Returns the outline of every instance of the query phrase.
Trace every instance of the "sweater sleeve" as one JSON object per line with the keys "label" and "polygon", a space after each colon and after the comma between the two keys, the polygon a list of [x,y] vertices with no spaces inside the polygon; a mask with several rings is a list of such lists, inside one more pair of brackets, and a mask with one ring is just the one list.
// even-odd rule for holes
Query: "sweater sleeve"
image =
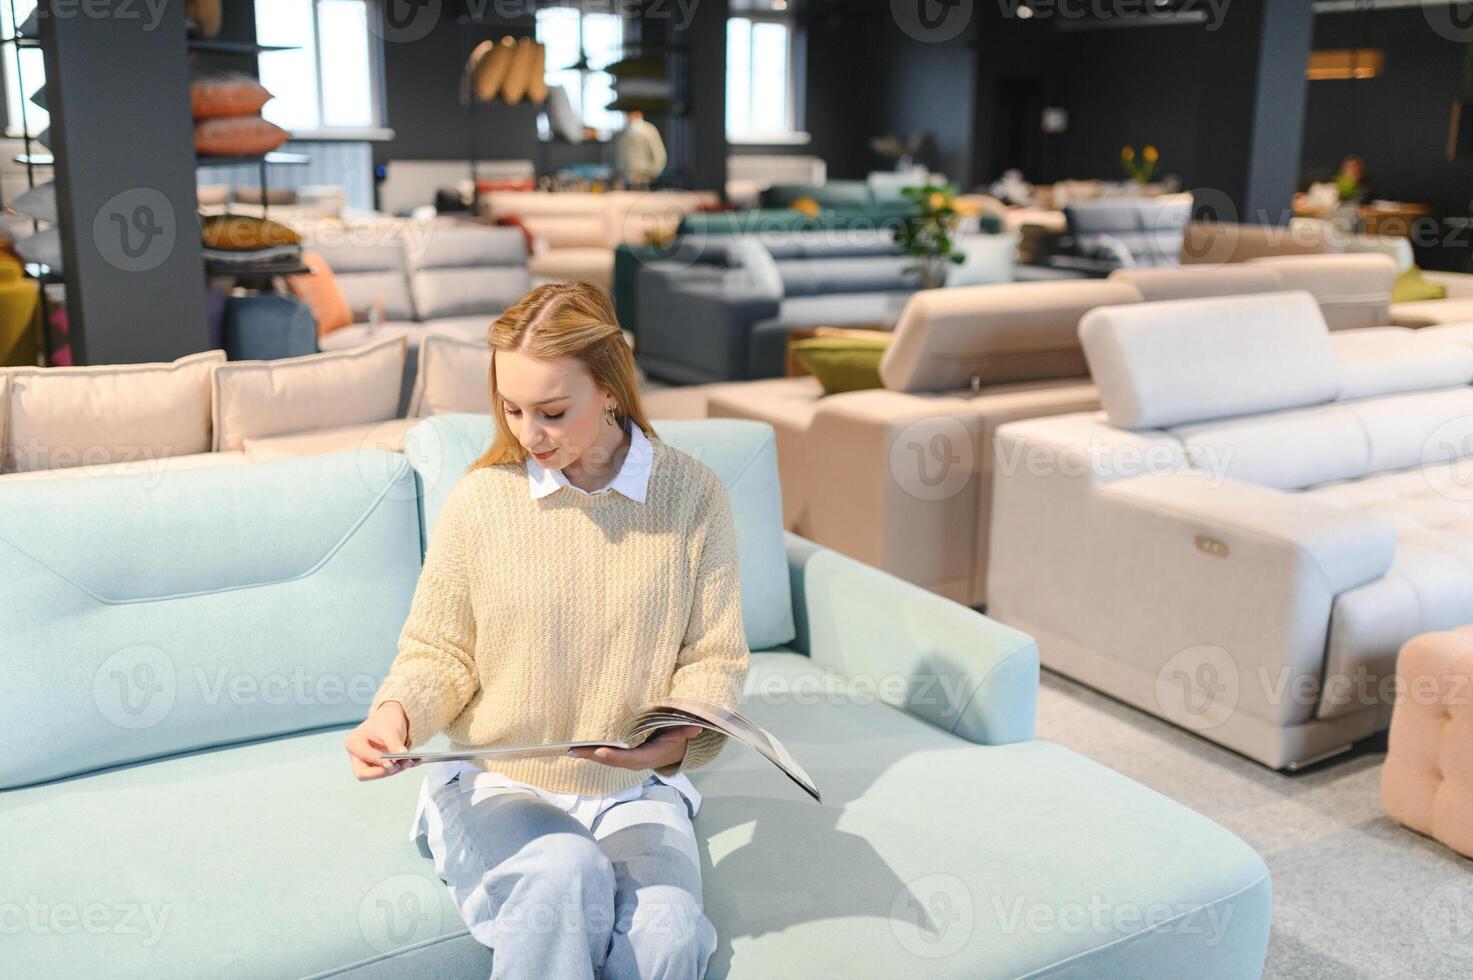
{"label": "sweater sleeve", "polygon": [[464,478],[449,494],[431,537],[406,622],[400,634],[397,655],[372,702],[372,711],[387,700],[400,702],[409,720],[408,742],[411,747],[429,740],[461,713],[480,685],[475,665],[476,627],[471,599],[471,585],[467,558],[468,538],[473,529],[471,494]]}
{"label": "sweater sleeve", "polygon": [[[687,627],[672,678],[670,695],[706,700],[734,708],[739,705],[749,657],[742,615],[739,559],[730,505],[725,489],[713,476],[710,489],[705,495],[693,541],[701,552]],[[707,731],[688,741],[682,762],[654,770],[663,777],[709,763],[721,751],[727,736]]]}

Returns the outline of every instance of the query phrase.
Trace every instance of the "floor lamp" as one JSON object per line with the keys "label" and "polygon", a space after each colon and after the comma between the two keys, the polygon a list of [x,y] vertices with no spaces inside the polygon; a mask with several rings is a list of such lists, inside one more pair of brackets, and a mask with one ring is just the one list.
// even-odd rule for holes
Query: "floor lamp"
{"label": "floor lamp", "polygon": [[479,215],[479,195],[476,104],[499,100],[511,105],[520,103],[524,98],[537,105],[544,104],[548,93],[545,77],[545,46],[530,37],[517,38],[506,36],[497,41],[484,40],[474,48],[463,71],[460,96],[470,115],[470,136],[469,157],[472,187],[471,209],[473,215]]}

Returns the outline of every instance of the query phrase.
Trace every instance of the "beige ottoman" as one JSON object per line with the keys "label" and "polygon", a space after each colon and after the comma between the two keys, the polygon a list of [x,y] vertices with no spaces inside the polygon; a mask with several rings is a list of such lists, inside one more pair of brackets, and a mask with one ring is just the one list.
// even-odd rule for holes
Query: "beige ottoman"
{"label": "beige ottoman", "polygon": [[1396,670],[1398,696],[1390,729],[1388,754],[1382,773],[1382,798],[1390,816],[1410,828],[1431,837],[1462,854],[1473,858],[1473,679],[1473,626],[1454,631],[1424,634],[1409,641],[1399,652]]}

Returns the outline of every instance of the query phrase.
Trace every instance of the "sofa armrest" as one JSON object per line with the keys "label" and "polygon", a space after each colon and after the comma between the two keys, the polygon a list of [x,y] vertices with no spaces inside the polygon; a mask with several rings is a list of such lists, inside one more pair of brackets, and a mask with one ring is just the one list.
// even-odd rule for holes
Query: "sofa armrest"
{"label": "sofa armrest", "polygon": [[714,278],[669,278],[662,290],[646,292],[642,279],[639,300],[640,344],[635,354],[661,377],[693,383],[741,379],[745,376],[751,327],[759,320],[777,315],[781,300],[751,285],[740,275],[729,273]]}
{"label": "sofa armrest", "polygon": [[786,539],[797,630],[796,645],[820,665],[846,677],[853,695],[879,699],[943,730],[978,744],[1000,744],[1030,740],[1034,735],[1039,665],[1038,649],[1030,636],[994,621],[973,610],[787,532]]}
{"label": "sofa armrest", "polygon": [[1105,498],[1128,507],[1148,510],[1162,534],[1194,532],[1200,538],[1250,537],[1307,573],[1320,576],[1326,589],[1335,595],[1382,578],[1390,568],[1395,555],[1396,531],[1389,521],[1366,512],[1231,479],[1220,479],[1199,470],[1150,474],[1110,484],[1101,490]]}

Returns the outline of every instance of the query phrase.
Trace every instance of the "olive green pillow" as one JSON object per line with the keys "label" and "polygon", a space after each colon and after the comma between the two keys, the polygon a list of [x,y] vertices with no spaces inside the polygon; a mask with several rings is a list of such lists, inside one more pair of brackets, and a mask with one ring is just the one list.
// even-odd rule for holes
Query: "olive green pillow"
{"label": "olive green pillow", "polygon": [[1394,284],[1392,302],[1397,303],[1441,299],[1446,297],[1446,285],[1427,281],[1418,267],[1413,266],[1398,277]]}
{"label": "olive green pillow", "polygon": [[822,336],[793,342],[791,348],[793,355],[802,367],[817,378],[826,394],[883,387],[879,374],[879,365],[892,334],[877,332],[874,338]]}

